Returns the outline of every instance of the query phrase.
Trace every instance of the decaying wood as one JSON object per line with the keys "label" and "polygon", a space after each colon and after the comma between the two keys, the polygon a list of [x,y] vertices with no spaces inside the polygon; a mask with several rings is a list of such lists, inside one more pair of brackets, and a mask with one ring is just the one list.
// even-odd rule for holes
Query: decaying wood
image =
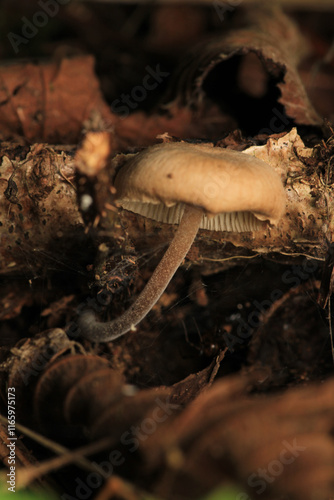
{"label": "decaying wood", "polygon": [[[203,268],[211,262],[224,264],[224,259],[243,255],[248,258],[252,253],[267,256],[277,253],[291,258],[302,256],[324,260],[328,249],[328,241],[331,241],[333,229],[332,205],[333,193],[330,162],[332,151],[331,141],[322,147],[328,152],[327,161],[319,152],[319,148],[306,148],[294,128],[290,133],[269,139],[265,146],[253,146],[243,151],[267,162],[278,172],[286,189],[287,203],[286,214],[276,227],[271,227],[252,233],[212,233],[202,230],[188,255],[189,260],[200,264]],[[148,245],[157,245],[168,239],[173,229],[166,226],[166,236],[154,229],[161,226],[139,216],[134,216],[123,211],[120,218],[127,226],[127,231],[139,246],[143,245],[143,230]],[[208,184],[203,183],[203,189],[217,189],[215,178],[208,178]]]}
{"label": "decaying wood", "polygon": [[84,239],[82,218],[77,206],[76,191],[74,184],[74,166],[70,148],[65,152],[63,147],[59,149],[43,144],[36,144],[31,147],[23,147],[17,144],[2,143],[1,147],[0,208],[0,239],[1,243],[0,258],[0,274],[25,274],[33,277],[49,269],[56,268],[63,265],[72,249],[80,261],[81,252],[80,247]]}
{"label": "decaying wood", "polygon": [[[119,160],[108,162],[106,168],[100,168],[95,177],[79,179],[80,196],[78,202],[75,184],[75,165],[72,150],[64,151],[40,144],[29,148],[5,144],[2,150],[2,171],[1,182],[4,195],[1,199],[0,214],[1,258],[1,274],[41,272],[47,266],[56,268],[63,265],[64,256],[73,254],[83,258],[81,246],[87,238],[78,204],[85,193],[91,197],[95,207],[90,218],[91,223],[100,220],[110,242],[119,238],[133,241],[137,250],[167,244],[175,230],[173,226],[163,225],[125,211],[118,212],[115,202],[115,191],[112,185],[113,172]],[[333,154],[333,140],[312,149],[305,147],[294,128],[290,133],[270,138],[265,146],[253,146],[245,149],[243,153],[253,155],[269,163],[279,174],[286,189],[287,203],[286,214],[277,227],[269,227],[254,233],[213,233],[202,230],[188,255],[188,260],[201,265],[203,270],[226,265],[226,258],[255,255],[270,256],[275,253],[293,258],[301,256],[324,260],[333,234],[333,183],[331,161]],[[215,179],[209,177],[207,184],[203,185],[203,189],[216,189]],[[89,153],[95,155],[94,149]]]}

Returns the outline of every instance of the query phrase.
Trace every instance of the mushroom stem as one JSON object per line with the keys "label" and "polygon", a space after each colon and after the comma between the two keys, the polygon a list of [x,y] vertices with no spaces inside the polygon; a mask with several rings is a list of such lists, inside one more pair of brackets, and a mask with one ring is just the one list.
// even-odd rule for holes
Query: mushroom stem
{"label": "mushroom stem", "polygon": [[203,214],[203,210],[197,207],[185,206],[184,214],[176,233],[169,247],[145,287],[136,300],[126,312],[118,318],[106,323],[97,321],[95,317],[95,313],[91,310],[84,311],[79,320],[80,334],[91,340],[97,342],[107,342],[116,339],[135,327],[149,312],[159,299],[163,293],[173,276],[187,254],[197,234],[201,219]]}

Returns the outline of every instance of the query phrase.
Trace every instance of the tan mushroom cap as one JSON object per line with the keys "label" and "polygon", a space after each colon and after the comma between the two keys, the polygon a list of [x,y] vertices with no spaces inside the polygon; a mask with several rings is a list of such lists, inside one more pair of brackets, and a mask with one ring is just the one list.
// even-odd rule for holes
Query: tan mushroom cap
{"label": "tan mushroom cap", "polygon": [[115,180],[115,186],[119,203],[125,209],[159,221],[176,224],[181,220],[185,204],[201,207],[205,213],[202,219],[201,228],[219,231],[249,231],[258,229],[260,221],[268,220],[273,224],[277,223],[285,212],[285,192],[279,176],[270,165],[254,157],[238,151],[205,145],[182,143],[167,143],[155,145],[131,157],[120,169]]}
{"label": "tan mushroom cap", "polygon": [[[169,247],[144,288],[136,300],[124,314],[107,323],[97,322],[94,312],[88,308],[78,321],[82,335],[94,341],[107,342],[117,338],[130,330],[141,321],[157,302],[185,257],[194,241],[199,227],[221,231],[251,231],[257,229],[258,219],[277,222],[283,214],[285,206],[285,194],[279,177],[269,165],[248,155],[230,150],[183,143],[173,143],[153,146],[138,154],[126,159],[115,178],[115,185],[120,205],[127,209],[157,220],[180,224]],[[122,156],[114,159],[115,163],[124,160]]]}

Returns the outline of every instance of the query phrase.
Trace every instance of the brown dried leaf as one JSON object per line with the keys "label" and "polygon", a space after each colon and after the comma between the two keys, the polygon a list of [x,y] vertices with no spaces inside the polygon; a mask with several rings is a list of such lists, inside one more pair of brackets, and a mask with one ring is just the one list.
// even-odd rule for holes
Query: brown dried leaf
{"label": "brown dried leaf", "polygon": [[[236,376],[218,382],[204,394],[195,399],[182,414],[167,423],[161,431],[149,437],[141,446],[150,470],[160,470],[154,489],[155,494],[162,494],[168,483],[170,495],[176,499],[198,497],[220,485],[228,485],[233,481],[249,495],[254,495],[255,488],[263,484],[263,499],[272,500],[286,494],[297,500],[308,499],[321,492],[320,498],[328,498],[333,490],[334,442],[332,434],[334,429],[334,402],[333,398],[334,380],[329,380],[321,386],[317,385],[289,390],[282,394],[268,397],[248,396],[234,390],[242,377]],[[261,477],[269,477],[268,481],[259,482]],[[161,475],[161,466],[165,470]]]}
{"label": "brown dried leaf", "polygon": [[34,392],[34,412],[36,420],[42,429],[46,432],[53,435],[58,435],[59,438],[64,437],[63,433],[66,423],[64,409],[65,399],[68,392],[79,379],[85,375],[107,367],[109,364],[107,360],[93,355],[73,355],[61,359],[49,365],[39,379]]}
{"label": "brown dried leaf", "polygon": [[[199,106],[204,97],[204,83],[210,72],[220,64],[224,67],[224,63],[229,62],[225,72],[221,73],[223,80],[216,79],[215,83],[216,89],[223,88],[226,94],[219,97],[229,106],[232,95],[238,95],[239,102],[242,95],[248,94],[258,99],[265,96],[266,90],[266,80],[272,78],[282,93],[277,102],[284,106],[287,117],[293,119],[296,124],[311,125],[320,125],[323,121],[311,104],[297,70],[298,65],[307,52],[307,44],[294,22],[290,19],[275,5],[259,6],[245,10],[244,28],[232,30],[226,35],[214,38],[196,47],[183,62],[175,76],[175,89],[170,91],[175,93],[175,100],[170,105],[171,110],[183,103]],[[231,78],[230,71],[236,71],[232,68],[233,58],[237,62],[241,56],[241,63],[235,80],[230,79],[231,87],[227,88],[223,84],[227,76]],[[251,121],[249,114],[255,113],[251,109],[243,108],[244,117]],[[269,117],[273,117],[273,109],[269,109]],[[262,125],[268,127],[268,122]],[[269,106],[264,102],[263,106]]]}
{"label": "brown dried leaf", "polygon": [[0,108],[2,112],[0,118],[0,126],[3,139],[22,136],[29,141],[43,141],[68,144],[75,143],[80,139],[83,130],[114,130],[110,136],[114,147],[122,150],[147,146],[156,142],[156,135],[167,132],[178,137],[204,137],[214,134],[215,127],[206,114],[205,120],[198,116],[194,117],[190,109],[180,109],[169,117],[156,114],[148,115],[142,112],[136,112],[125,118],[115,115],[104,100],[94,70],[94,59],[90,56],[82,56],[69,59],[63,59],[56,63],[43,64],[31,63],[6,65],[0,66]]}
{"label": "brown dried leaf", "polygon": [[227,119],[223,118],[214,110],[211,111],[206,108],[205,113],[195,113],[187,107],[180,107],[173,110],[167,115],[152,114],[148,115],[143,112],[136,112],[123,119],[119,119],[115,122],[115,134],[119,142],[121,149],[147,147],[156,143],[157,136],[166,133],[182,139],[203,138],[209,138],[216,137],[217,133],[217,128],[223,128]]}
{"label": "brown dried leaf", "polygon": [[[113,435],[118,439],[127,430],[129,435],[133,432],[133,426],[140,424],[146,419],[150,417],[153,412],[159,407],[158,401],[162,398],[169,398],[170,390],[167,388],[161,387],[151,389],[136,391],[131,395],[124,395],[120,401],[110,405],[104,410],[91,426],[89,434],[91,439],[97,439],[106,435]],[[175,410],[180,407],[174,404]],[[152,421],[156,423],[156,418]]]}
{"label": "brown dried leaf", "polygon": [[1,131],[4,137],[12,137],[16,135],[21,135],[30,141],[40,140],[55,143],[62,142],[68,144],[76,142],[80,136],[84,121],[90,117],[93,111],[98,112],[108,121],[112,115],[102,97],[97,80],[94,73],[94,58],[90,56],[81,56],[71,59],[62,59],[59,63],[43,64],[35,63],[4,65],[0,68],[0,107],[1,111],[0,122]]}
{"label": "brown dried leaf", "polygon": [[70,424],[81,425],[88,427],[96,420],[101,413],[108,405],[116,403],[122,396],[122,387],[125,381],[121,373],[115,370],[108,368],[104,368],[84,375],[75,383],[74,383],[67,393],[64,403],[64,414],[66,419]]}
{"label": "brown dried leaf", "polygon": [[31,403],[32,393],[39,378],[46,366],[64,352],[84,352],[82,346],[76,342],[70,340],[62,329],[58,328],[41,333],[32,339],[24,339],[11,349],[6,358],[0,365],[1,379],[1,385],[15,387],[15,391],[17,403],[16,411],[18,420],[23,419],[31,420]]}
{"label": "brown dried leaf", "polygon": [[171,398],[173,402],[184,405],[188,403],[196,397],[200,393],[211,386],[216,376],[220,366],[224,358],[227,349],[225,349],[212,361],[208,367],[195,374],[191,374],[183,380],[174,384],[171,388]]}

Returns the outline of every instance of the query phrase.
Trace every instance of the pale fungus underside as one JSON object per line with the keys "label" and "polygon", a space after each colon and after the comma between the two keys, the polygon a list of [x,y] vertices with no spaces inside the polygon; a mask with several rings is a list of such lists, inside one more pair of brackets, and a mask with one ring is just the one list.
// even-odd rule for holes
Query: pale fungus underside
{"label": "pale fungus underside", "polygon": [[97,321],[94,312],[90,310],[85,311],[79,319],[81,334],[92,341],[107,342],[115,339],[133,329],[147,314],[159,299],[188,252],[195,238],[199,228],[215,231],[231,231],[238,232],[255,231],[263,226],[264,221],[276,224],[283,215],[285,208],[285,194],[280,178],[271,166],[260,160],[240,152],[198,144],[178,143],[167,143],[153,146],[131,157],[120,169],[116,176],[114,184],[119,205],[127,210],[161,222],[179,225],[171,244],[143,290],[129,309],[118,318],[106,323]]}

